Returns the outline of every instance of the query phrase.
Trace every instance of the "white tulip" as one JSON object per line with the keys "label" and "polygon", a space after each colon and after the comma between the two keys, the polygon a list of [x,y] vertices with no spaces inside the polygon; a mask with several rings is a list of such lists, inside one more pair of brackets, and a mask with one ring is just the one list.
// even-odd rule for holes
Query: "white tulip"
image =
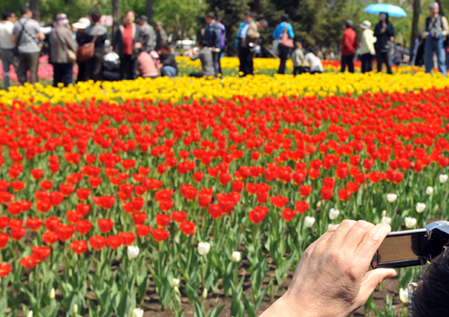
{"label": "white tulip", "polygon": [[179,287],[177,286],[176,285],[173,289],[175,293],[179,293]]}
{"label": "white tulip", "polygon": [[305,219],[305,225],[307,228],[311,228],[314,224],[316,220],[314,217],[306,216]]}
{"label": "white tulip", "polygon": [[339,216],[340,212],[338,209],[331,208],[329,212],[329,217],[331,220],[335,220]]}
{"label": "white tulip", "polygon": [[387,201],[391,203],[394,203],[397,199],[397,194],[395,194],[389,193],[391,194],[387,194]]}
{"label": "white tulip", "polygon": [[402,303],[407,304],[408,304],[409,300],[408,295],[408,289],[402,289],[402,287],[399,291],[399,297]]}
{"label": "white tulip", "polygon": [[210,244],[206,242],[201,242],[199,243],[198,244],[198,251],[200,255],[204,256],[208,254],[210,250]]}
{"label": "white tulip", "polygon": [[385,210],[382,211],[382,215],[384,218],[387,214],[387,211]]}
{"label": "white tulip", "polygon": [[51,298],[49,299],[55,299],[55,290],[53,287],[50,291],[49,297]]}
{"label": "white tulip", "polygon": [[208,294],[208,290],[205,288],[203,289],[202,298],[205,299],[206,299]]}
{"label": "white tulip", "polygon": [[179,287],[180,281],[180,280],[181,279],[173,278],[172,282],[172,286],[175,287]]}
{"label": "white tulip", "polygon": [[418,202],[420,203],[417,203],[416,207],[416,211],[419,213],[421,213],[425,210],[426,206],[426,204],[422,203]]}
{"label": "white tulip", "polygon": [[73,309],[73,313],[76,315],[78,312],[78,305],[76,304],[74,304]]}
{"label": "white tulip", "polygon": [[232,258],[233,262],[237,263],[241,261],[241,253],[238,251],[234,251],[232,254]]}
{"label": "white tulip", "polygon": [[448,175],[446,174],[442,174],[440,175],[439,176],[439,180],[441,184],[443,184],[447,182],[448,180]]}
{"label": "white tulip", "polygon": [[417,223],[417,219],[415,218],[409,217],[405,217],[405,223],[406,227],[410,229],[411,228],[415,227],[416,223]]}
{"label": "white tulip", "polygon": [[434,189],[433,191],[433,187],[428,186],[426,189],[426,194],[430,196],[431,194],[432,196]]}
{"label": "white tulip", "polygon": [[143,317],[144,312],[143,310],[139,308],[135,308],[132,313],[132,317]]}
{"label": "white tulip", "polygon": [[390,224],[391,224],[391,219],[392,221],[391,217],[383,216],[381,220],[381,223]]}
{"label": "white tulip", "polygon": [[129,259],[135,259],[139,254],[140,250],[138,246],[128,246],[127,249],[127,254]]}
{"label": "white tulip", "polygon": [[27,315],[27,317],[33,317],[33,312],[34,311],[30,310]]}

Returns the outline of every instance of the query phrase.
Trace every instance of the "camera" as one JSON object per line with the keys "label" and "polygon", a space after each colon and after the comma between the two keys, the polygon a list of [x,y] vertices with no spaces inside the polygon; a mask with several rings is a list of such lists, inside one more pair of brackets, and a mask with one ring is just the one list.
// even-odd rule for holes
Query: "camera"
{"label": "camera", "polygon": [[428,225],[423,229],[404,231],[393,232],[388,235],[383,242],[374,256],[371,262],[372,269],[379,268],[398,268],[423,265],[432,260],[444,251],[449,242],[449,222],[445,221],[438,221]]}

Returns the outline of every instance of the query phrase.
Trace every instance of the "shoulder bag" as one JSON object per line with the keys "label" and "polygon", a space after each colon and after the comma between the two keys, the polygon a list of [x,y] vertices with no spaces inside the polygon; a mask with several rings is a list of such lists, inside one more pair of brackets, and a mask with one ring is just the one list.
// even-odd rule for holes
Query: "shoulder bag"
{"label": "shoulder bag", "polygon": [[18,56],[19,54],[19,49],[18,49],[21,38],[24,31],[25,25],[26,24],[28,20],[24,21],[26,22],[22,24],[20,20],[20,18],[18,21],[22,28],[17,38],[15,48],[14,46],[13,52],[15,56]]}
{"label": "shoulder bag", "polygon": [[79,62],[83,62],[88,60],[94,56],[95,52],[95,42],[97,38],[101,28],[99,25],[99,27],[96,34],[92,40],[91,42],[86,43],[79,47],[78,47],[76,55],[77,57],[77,61]]}
{"label": "shoulder bag", "polygon": [[288,25],[286,22],[285,26],[284,31],[281,36],[281,38],[279,44],[280,45],[286,48],[290,48],[289,49],[294,47],[293,41],[294,40],[290,38],[288,34]]}
{"label": "shoulder bag", "polygon": [[67,47],[67,46],[62,40],[57,30],[55,30],[56,34],[56,36],[63,46],[66,53],[68,57],[68,61],[71,63],[76,62],[77,58],[77,56],[75,52]]}

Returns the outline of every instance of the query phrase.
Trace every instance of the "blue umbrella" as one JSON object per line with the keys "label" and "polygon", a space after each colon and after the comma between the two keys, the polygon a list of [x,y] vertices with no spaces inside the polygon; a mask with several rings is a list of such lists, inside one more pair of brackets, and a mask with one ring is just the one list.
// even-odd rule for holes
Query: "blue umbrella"
{"label": "blue umbrella", "polygon": [[372,4],[368,6],[363,10],[363,11],[369,14],[374,14],[387,13],[391,17],[407,17],[407,14],[401,7],[389,4]]}

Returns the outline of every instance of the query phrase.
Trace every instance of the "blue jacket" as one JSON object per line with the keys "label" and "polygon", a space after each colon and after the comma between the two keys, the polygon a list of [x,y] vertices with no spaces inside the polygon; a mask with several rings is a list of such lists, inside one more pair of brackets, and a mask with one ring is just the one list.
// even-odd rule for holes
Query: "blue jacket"
{"label": "blue jacket", "polygon": [[204,34],[204,38],[208,43],[208,47],[213,47],[220,48],[221,29],[217,22],[216,23],[215,21],[211,23],[206,25]]}
{"label": "blue jacket", "polygon": [[[281,22],[283,23],[278,24],[275,29],[273,33],[273,39],[280,39],[282,34],[284,33],[286,22]],[[287,23],[287,33],[292,40],[295,37],[292,26],[290,23]]]}
{"label": "blue jacket", "polygon": [[[239,43],[241,40],[241,33],[243,29],[243,28],[246,24],[246,22],[242,22],[239,26],[239,29],[237,33],[237,37],[235,43],[235,47],[238,47]],[[254,22],[253,20],[250,24],[254,23]]]}

